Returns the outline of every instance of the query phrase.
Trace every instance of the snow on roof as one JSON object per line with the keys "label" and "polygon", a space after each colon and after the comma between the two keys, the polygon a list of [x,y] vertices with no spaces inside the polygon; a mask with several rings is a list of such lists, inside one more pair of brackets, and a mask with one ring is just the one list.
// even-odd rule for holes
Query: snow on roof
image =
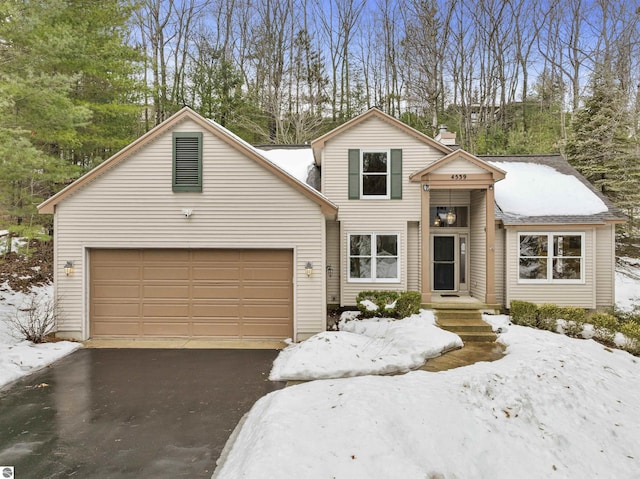
{"label": "snow on roof", "polygon": [[306,185],[309,172],[314,164],[313,152],[309,147],[303,148],[283,148],[265,149],[255,148],[261,155]]}
{"label": "snow on roof", "polygon": [[531,216],[589,215],[607,212],[608,208],[605,203],[576,177],[562,173],[549,166],[534,163],[490,161],[491,164],[507,172],[506,178],[495,185],[495,200],[502,211],[516,215]]}

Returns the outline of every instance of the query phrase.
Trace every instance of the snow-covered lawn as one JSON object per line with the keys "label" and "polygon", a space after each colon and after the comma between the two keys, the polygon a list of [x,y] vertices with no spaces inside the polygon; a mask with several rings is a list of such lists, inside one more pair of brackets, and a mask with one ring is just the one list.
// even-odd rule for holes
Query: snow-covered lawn
{"label": "snow-covered lawn", "polygon": [[[507,316],[485,316],[486,320],[503,330],[499,340],[508,347],[504,359],[436,373],[417,371],[397,376],[369,376],[315,381],[294,386],[270,394],[258,401],[248,415],[229,453],[214,475],[218,478],[421,478],[562,478],[597,477],[640,478],[640,415],[636,409],[640,393],[640,361],[626,352],[608,349],[593,341],[573,339],[557,334],[508,324]],[[352,360],[359,368],[360,360]]]}
{"label": "snow-covered lawn", "polygon": [[299,380],[322,379],[402,372],[406,372],[423,364],[426,359],[436,357],[449,350],[462,347],[462,340],[456,335],[435,326],[435,317],[432,311],[423,311],[419,314],[397,321],[384,318],[367,320],[341,321],[339,333],[328,331],[316,335],[306,341],[296,344],[292,344],[282,351],[275,361],[270,376],[271,380]]}
{"label": "snow-covered lawn", "polygon": [[[77,349],[82,345],[78,343],[64,341],[41,344],[35,344],[15,337],[6,318],[14,314],[16,308],[28,304],[28,295],[11,291],[6,283],[0,286],[0,388],[9,383],[46,366]],[[33,288],[34,293],[41,297],[52,296],[52,286]]]}

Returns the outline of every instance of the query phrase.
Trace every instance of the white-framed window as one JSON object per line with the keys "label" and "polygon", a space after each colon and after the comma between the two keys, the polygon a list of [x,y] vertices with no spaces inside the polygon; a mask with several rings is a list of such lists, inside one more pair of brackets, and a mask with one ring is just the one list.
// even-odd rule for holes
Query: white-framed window
{"label": "white-framed window", "polygon": [[523,283],[584,283],[585,279],[584,263],[585,255],[585,233],[555,233],[537,232],[527,233],[518,233],[518,282]]}
{"label": "white-framed window", "polygon": [[362,234],[348,234],[349,281],[372,282],[396,282],[400,280],[399,269],[399,233],[366,233]]}
{"label": "white-framed window", "polygon": [[360,189],[362,198],[390,198],[390,155],[388,150],[381,150],[377,151],[369,150],[361,150],[360,173]]}

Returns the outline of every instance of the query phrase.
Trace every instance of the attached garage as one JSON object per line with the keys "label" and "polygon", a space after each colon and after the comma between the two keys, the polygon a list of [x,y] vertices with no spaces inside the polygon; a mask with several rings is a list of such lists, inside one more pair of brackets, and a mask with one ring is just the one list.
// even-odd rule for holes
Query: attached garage
{"label": "attached garage", "polygon": [[232,339],[283,339],[293,336],[293,251],[269,249],[91,249],[89,253],[90,311],[89,337],[96,338],[157,337],[174,337]]}

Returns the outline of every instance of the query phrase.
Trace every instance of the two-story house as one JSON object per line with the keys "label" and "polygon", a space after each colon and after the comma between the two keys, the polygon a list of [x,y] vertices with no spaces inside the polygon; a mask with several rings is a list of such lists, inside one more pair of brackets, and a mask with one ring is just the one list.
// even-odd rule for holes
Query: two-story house
{"label": "two-story house", "polygon": [[326,328],[326,305],[354,306],[357,292],[374,289],[419,290],[426,304],[448,297],[472,299],[485,308],[499,309],[515,299],[571,305],[597,310],[614,304],[614,226],[625,217],[559,156],[517,157],[478,157],[431,138],[374,108],[313,141],[309,148],[289,149],[284,160],[277,152],[254,148],[224,128],[185,108],[39,206],[40,213],[54,213],[55,276],[56,296],[64,314],[58,323],[58,335],[73,338],[168,337],[235,339],[303,339]]}

